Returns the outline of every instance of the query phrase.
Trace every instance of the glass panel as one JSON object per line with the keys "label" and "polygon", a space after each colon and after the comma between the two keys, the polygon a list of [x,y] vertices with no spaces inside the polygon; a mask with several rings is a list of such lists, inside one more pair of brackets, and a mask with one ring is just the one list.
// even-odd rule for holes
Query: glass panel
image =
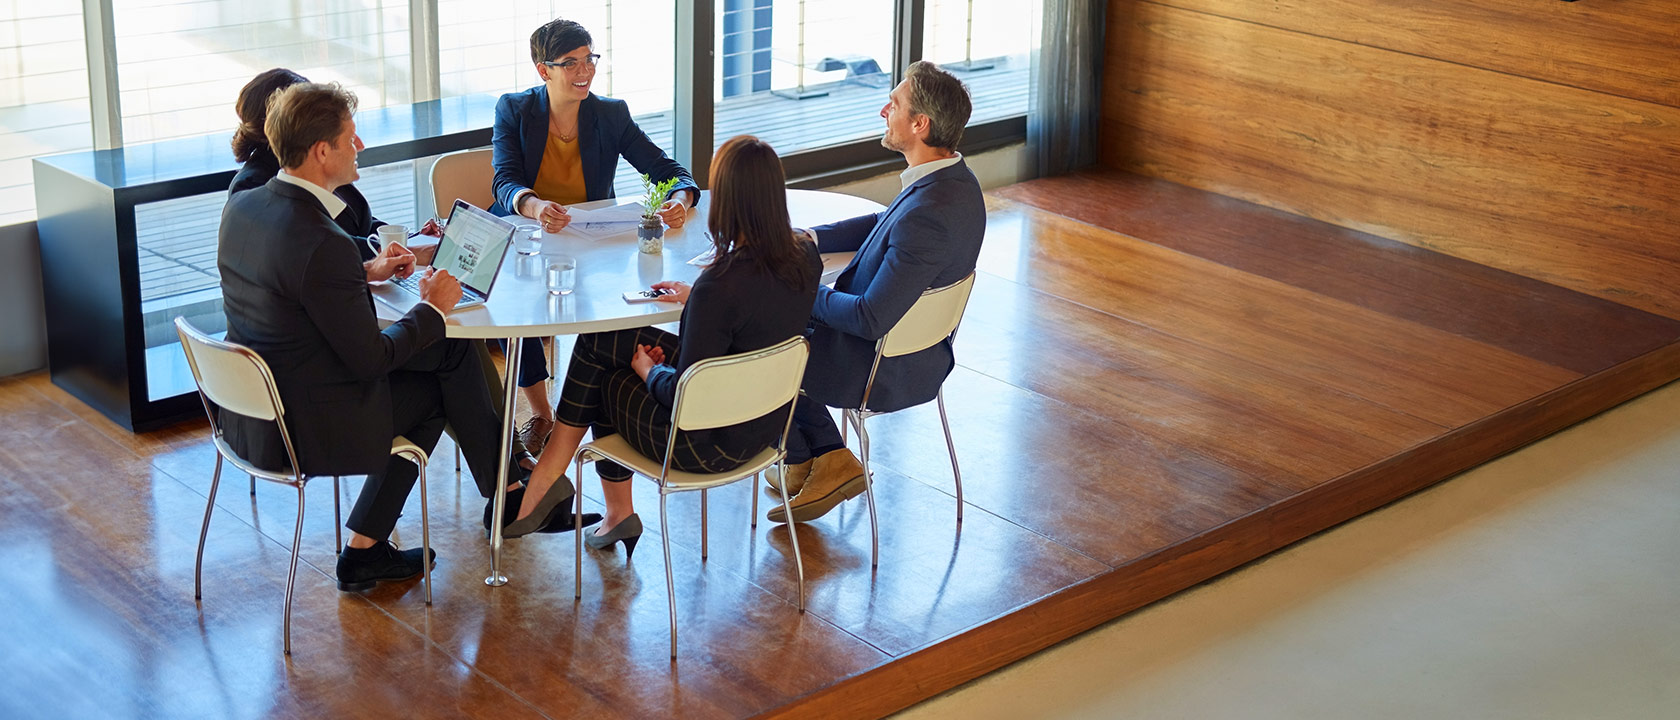
{"label": "glass panel", "polygon": [[[218,336],[226,330],[216,262],[217,238],[221,211],[227,200],[226,192],[218,192],[139,205],[135,213],[146,358],[148,398],[155,401],[195,390],[172,323],[175,316],[185,316],[198,328]],[[384,221],[418,228],[416,162],[408,161],[362,168],[356,186],[366,197],[375,216]]]}
{"label": "glass panel", "polygon": [[41,0],[0,4],[0,226],[35,220],[35,204],[31,160],[38,156],[92,149],[89,95],[81,4],[78,0]]}
{"label": "glass panel", "polygon": [[781,154],[879,136],[883,126],[878,113],[890,88],[892,73],[894,3],[890,0],[719,0],[714,147],[739,134],[753,134],[770,143]]}
{"label": "glass panel", "polygon": [[[603,56],[591,91],[627,102],[637,123],[668,155],[673,153],[672,111],[675,93],[675,5],[669,0],[590,0],[567,2],[519,0],[439,0],[440,80],[444,97],[482,93],[498,94],[521,91],[541,83],[530,55],[529,39],[534,29],[560,16],[581,23],[594,39],[593,51]],[[638,173],[621,158],[614,183],[619,196],[639,195],[641,188]]]}
{"label": "glass panel", "polygon": [[956,75],[968,85],[974,103],[971,124],[1024,114],[1028,111],[1029,60],[1032,43],[1038,28],[1034,15],[1036,3],[1017,0],[928,0],[924,22],[924,57]]}
{"label": "glass panel", "polygon": [[261,70],[285,66],[315,81],[336,81],[356,93],[363,109],[410,102],[412,86],[408,0],[300,0],[288,3],[265,3],[242,0],[136,0],[115,4],[114,15],[124,142],[128,144],[232,130],[238,123],[232,106],[240,88]]}

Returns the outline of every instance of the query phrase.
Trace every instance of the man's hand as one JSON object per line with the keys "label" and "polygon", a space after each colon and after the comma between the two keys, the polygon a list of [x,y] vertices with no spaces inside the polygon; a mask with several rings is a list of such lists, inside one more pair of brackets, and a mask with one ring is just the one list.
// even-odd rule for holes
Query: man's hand
{"label": "man's hand", "polygon": [[682,227],[686,221],[689,208],[683,201],[672,199],[665,202],[656,213],[672,230]]}
{"label": "man's hand", "polygon": [[662,348],[658,346],[637,345],[635,354],[631,361],[631,368],[645,381],[654,366],[664,362],[664,353]]}
{"label": "man's hand", "polygon": [[423,226],[418,232],[419,235],[423,235],[431,237],[437,237],[441,238],[443,234],[443,230],[435,218],[429,218]]}
{"label": "man's hand", "polygon": [[660,298],[660,302],[675,302],[681,304],[686,304],[690,296],[691,286],[687,283],[679,281],[660,281],[651,285],[651,289],[670,291],[670,293]]}
{"label": "man's hand", "polygon": [[439,243],[429,243],[425,244],[409,244],[409,249],[413,254],[415,258],[415,264],[418,266],[429,266],[433,264]]}
{"label": "man's hand", "polygon": [[459,281],[446,270],[438,270],[432,267],[419,281],[421,298],[439,309],[446,315],[461,301],[463,294]]}
{"label": "man's hand", "polygon": [[368,282],[376,282],[388,280],[393,277],[405,278],[414,272],[415,256],[406,247],[392,243],[386,243],[375,258],[363,265]]}
{"label": "man's hand", "polygon": [[533,195],[527,197],[523,202],[523,215],[541,223],[545,232],[552,233],[560,232],[570,223],[571,219],[565,206],[554,202],[543,200]]}

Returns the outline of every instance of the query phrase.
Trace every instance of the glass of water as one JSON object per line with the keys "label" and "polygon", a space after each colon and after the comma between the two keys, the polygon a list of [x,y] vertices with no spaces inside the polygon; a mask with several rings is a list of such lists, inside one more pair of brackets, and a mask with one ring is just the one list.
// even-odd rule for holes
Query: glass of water
{"label": "glass of water", "polygon": [[525,255],[536,255],[541,252],[543,236],[542,225],[533,223],[516,225],[514,235],[515,249],[518,254]]}
{"label": "glass of water", "polygon": [[575,258],[564,255],[557,255],[547,258],[545,277],[547,290],[552,295],[568,295],[574,291],[577,271]]}

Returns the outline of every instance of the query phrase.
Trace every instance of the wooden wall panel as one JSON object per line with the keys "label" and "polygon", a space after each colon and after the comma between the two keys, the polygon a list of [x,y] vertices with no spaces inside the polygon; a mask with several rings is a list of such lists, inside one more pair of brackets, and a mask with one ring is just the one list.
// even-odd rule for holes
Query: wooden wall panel
{"label": "wooden wall panel", "polygon": [[1162,4],[1432,58],[1668,105],[1680,107],[1680,4],[1670,0],[1584,0],[1578,3],[1549,0],[1210,0],[1158,0]]}
{"label": "wooden wall panel", "polygon": [[1225,194],[1436,250],[1672,317],[1680,317],[1680,109],[1151,2],[1116,0],[1110,6],[1104,100],[1103,163]]}

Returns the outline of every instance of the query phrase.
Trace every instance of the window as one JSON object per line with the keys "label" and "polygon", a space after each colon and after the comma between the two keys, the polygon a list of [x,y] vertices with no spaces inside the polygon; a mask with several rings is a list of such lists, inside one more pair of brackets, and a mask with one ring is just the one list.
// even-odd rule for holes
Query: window
{"label": "window", "polygon": [[92,148],[91,117],[81,3],[76,0],[38,0],[30,3],[14,2],[0,5],[0,226],[34,220],[35,206],[31,162],[34,157]]}
{"label": "window", "polygon": [[714,147],[739,134],[755,134],[784,154],[878,136],[883,128],[878,114],[893,81],[893,0],[852,0],[845,2],[809,0],[718,0]]}
{"label": "window", "polygon": [[267,3],[226,0],[186,2],[174,0],[117,3],[113,13],[124,143],[128,144],[232,130],[238,123],[232,106],[240,88],[256,74],[272,67],[286,67],[318,82],[336,81],[357,94],[361,107],[370,108],[411,102],[412,79],[408,4],[407,0],[306,0],[294,3]]}
{"label": "window", "polygon": [[[674,151],[672,111],[675,93],[674,14],[671,0],[595,0],[584,2],[487,2],[483,0],[444,0],[439,7],[439,58],[441,89],[444,97],[483,93],[499,94],[526,90],[541,83],[530,58],[529,39],[532,32],[557,16],[577,21],[592,34],[594,51],[602,56],[591,91],[596,94],[626,101],[638,125],[669,155]],[[641,193],[639,173],[621,158],[615,180],[615,192],[622,197]]]}
{"label": "window", "polygon": [[974,104],[971,124],[1026,114],[1028,105],[1030,51],[1038,26],[1034,18],[1034,3],[1015,0],[928,0],[924,20],[924,58],[951,72],[968,85]]}

